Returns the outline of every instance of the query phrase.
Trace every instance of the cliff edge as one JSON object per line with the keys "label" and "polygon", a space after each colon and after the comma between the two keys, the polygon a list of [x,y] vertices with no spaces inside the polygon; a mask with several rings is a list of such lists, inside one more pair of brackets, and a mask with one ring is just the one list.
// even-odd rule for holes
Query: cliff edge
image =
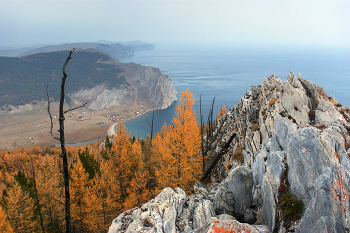
{"label": "cliff edge", "polygon": [[279,78],[274,75],[263,79],[262,83],[256,86],[252,86],[249,92],[245,94],[238,104],[230,109],[225,116],[220,117],[216,131],[220,134],[212,144],[212,152],[220,150],[233,133],[237,135],[211,174],[209,187],[197,182],[194,187],[194,194],[189,196],[179,188],[166,188],[155,198],[139,207],[120,214],[112,223],[108,233],[123,232],[282,232],[349,232],[350,224],[349,214],[350,210],[350,163],[349,159],[350,125],[350,107],[339,105],[333,97],[328,97],[322,88],[301,77],[290,72],[287,81],[283,83]]}

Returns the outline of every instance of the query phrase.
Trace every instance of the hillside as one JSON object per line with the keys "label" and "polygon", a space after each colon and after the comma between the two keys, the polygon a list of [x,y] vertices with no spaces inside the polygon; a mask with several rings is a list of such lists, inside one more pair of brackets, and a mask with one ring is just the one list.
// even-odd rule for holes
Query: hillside
{"label": "hillside", "polygon": [[[118,119],[127,119],[154,109],[160,109],[165,108],[178,98],[170,76],[165,75],[157,68],[143,66],[132,63],[121,63],[113,59],[107,54],[94,49],[79,49],[74,52],[66,70],[68,76],[66,84],[66,108],[74,107],[86,102],[86,107],[69,116],[67,123],[71,128],[68,142],[72,143],[92,140],[105,137],[109,126]],[[59,93],[62,74],[62,67],[69,51],[57,51],[53,52],[35,54],[21,57],[0,57],[0,67],[4,67],[0,71],[0,117],[0,137],[1,141],[0,148],[11,148],[21,145],[45,145],[56,143],[47,136],[48,124],[46,88],[47,84],[54,115],[57,114],[57,102],[59,98]]]}
{"label": "hillside", "polygon": [[[19,57],[0,57],[0,80],[1,84],[0,89],[0,106],[9,105],[17,106],[36,101],[40,101],[46,98],[46,86],[49,85],[50,96],[57,100],[59,97],[61,79],[62,67],[67,55],[67,51],[58,51],[56,52],[42,53]],[[66,87],[67,93],[77,92],[81,89],[91,88],[97,85],[104,83],[110,86],[116,87],[125,84],[125,80],[120,74],[122,71],[117,62],[112,62],[109,55],[91,49],[89,50],[79,50],[74,53],[74,58],[66,69],[70,76],[70,80]]]}
{"label": "hillside", "polygon": [[[155,198],[139,207],[124,212],[114,219],[109,229],[109,233],[126,232],[190,232],[194,233],[227,232],[349,232],[350,192],[350,108],[339,104],[325,93],[322,88],[301,77],[290,72],[287,81],[283,83],[275,74],[268,78],[264,78],[261,84],[251,87],[250,93],[245,94],[238,104],[230,109],[225,115],[221,116],[212,135],[205,135],[204,140],[208,140],[208,152],[207,165],[223,151],[222,156],[211,175],[210,179],[206,179],[207,187],[199,182],[194,185],[194,195],[188,195],[180,188],[166,188]],[[236,136],[227,148],[223,147],[234,132]]]}

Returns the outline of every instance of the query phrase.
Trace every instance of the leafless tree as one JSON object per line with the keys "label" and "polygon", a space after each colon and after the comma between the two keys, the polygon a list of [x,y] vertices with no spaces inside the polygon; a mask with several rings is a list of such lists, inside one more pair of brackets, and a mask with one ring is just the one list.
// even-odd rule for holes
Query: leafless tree
{"label": "leafless tree", "polygon": [[68,112],[85,106],[87,103],[77,107],[64,111],[64,110],[65,84],[67,76],[66,71],[66,67],[68,63],[71,58],[71,56],[75,49],[73,48],[70,52],[62,68],[63,74],[61,85],[60,95],[59,114],[59,130],[58,130],[60,134],[59,138],[54,136],[52,132],[53,126],[52,116],[50,112],[50,103],[48,91],[46,89],[48,101],[48,113],[50,117],[51,123],[51,128],[50,133],[53,138],[60,141],[61,148],[61,152],[60,157],[62,158],[63,166],[63,177],[65,193],[65,213],[66,229],[66,233],[71,233],[71,228],[72,220],[71,222],[70,203],[69,178],[68,169],[68,162],[65,144],[64,123],[65,118],[64,114]]}
{"label": "leafless tree", "polygon": [[[204,132],[202,118],[201,101],[200,97],[200,113],[201,135],[201,148],[203,163],[203,175],[201,179],[202,183],[204,181],[215,167],[225,152],[224,152],[230,145],[232,141],[236,135],[236,133],[233,133],[223,147],[222,147],[220,152],[214,156],[210,156],[210,152],[216,148],[218,142],[222,139],[225,134],[223,127],[226,120],[227,120],[228,114],[226,114],[224,119],[222,120],[220,125],[216,126],[216,130],[214,130],[213,112],[214,108],[215,98],[213,99],[211,107],[209,111],[207,123],[206,132]],[[206,138],[204,141],[204,133]],[[208,163],[208,168],[207,166]]]}

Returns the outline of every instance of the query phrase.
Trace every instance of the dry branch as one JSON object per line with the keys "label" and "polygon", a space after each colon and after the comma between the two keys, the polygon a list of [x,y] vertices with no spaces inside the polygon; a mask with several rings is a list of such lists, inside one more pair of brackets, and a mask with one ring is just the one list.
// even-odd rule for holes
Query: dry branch
{"label": "dry branch", "polygon": [[59,138],[54,136],[52,132],[53,127],[53,123],[52,116],[50,110],[50,101],[48,91],[48,84],[46,90],[48,104],[48,108],[47,108],[50,119],[51,126],[50,131],[51,136],[55,139],[57,140],[61,140]]}

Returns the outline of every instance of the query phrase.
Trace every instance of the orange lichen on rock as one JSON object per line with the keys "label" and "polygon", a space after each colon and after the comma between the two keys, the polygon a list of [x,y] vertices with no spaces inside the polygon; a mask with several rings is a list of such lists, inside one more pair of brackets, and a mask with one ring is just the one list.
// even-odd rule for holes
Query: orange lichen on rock
{"label": "orange lichen on rock", "polygon": [[269,101],[269,105],[272,106],[274,103],[275,105],[276,100],[277,102],[278,97],[276,97],[274,98]]}
{"label": "orange lichen on rock", "polygon": [[334,200],[338,200],[341,208],[343,212],[345,211],[344,207],[349,200],[348,194],[346,190],[343,185],[343,181],[342,176],[340,171],[337,171],[337,174],[338,178],[337,178],[335,183],[331,186],[333,197]]}
{"label": "orange lichen on rock", "polygon": [[253,227],[247,224],[244,224],[239,222],[235,220],[213,220],[210,228],[208,232],[209,233],[257,233],[258,231]]}
{"label": "orange lichen on rock", "polygon": [[316,92],[318,95],[318,99],[321,100],[319,99],[329,100],[328,96],[322,87],[320,87],[315,84],[312,85],[314,86]]}

